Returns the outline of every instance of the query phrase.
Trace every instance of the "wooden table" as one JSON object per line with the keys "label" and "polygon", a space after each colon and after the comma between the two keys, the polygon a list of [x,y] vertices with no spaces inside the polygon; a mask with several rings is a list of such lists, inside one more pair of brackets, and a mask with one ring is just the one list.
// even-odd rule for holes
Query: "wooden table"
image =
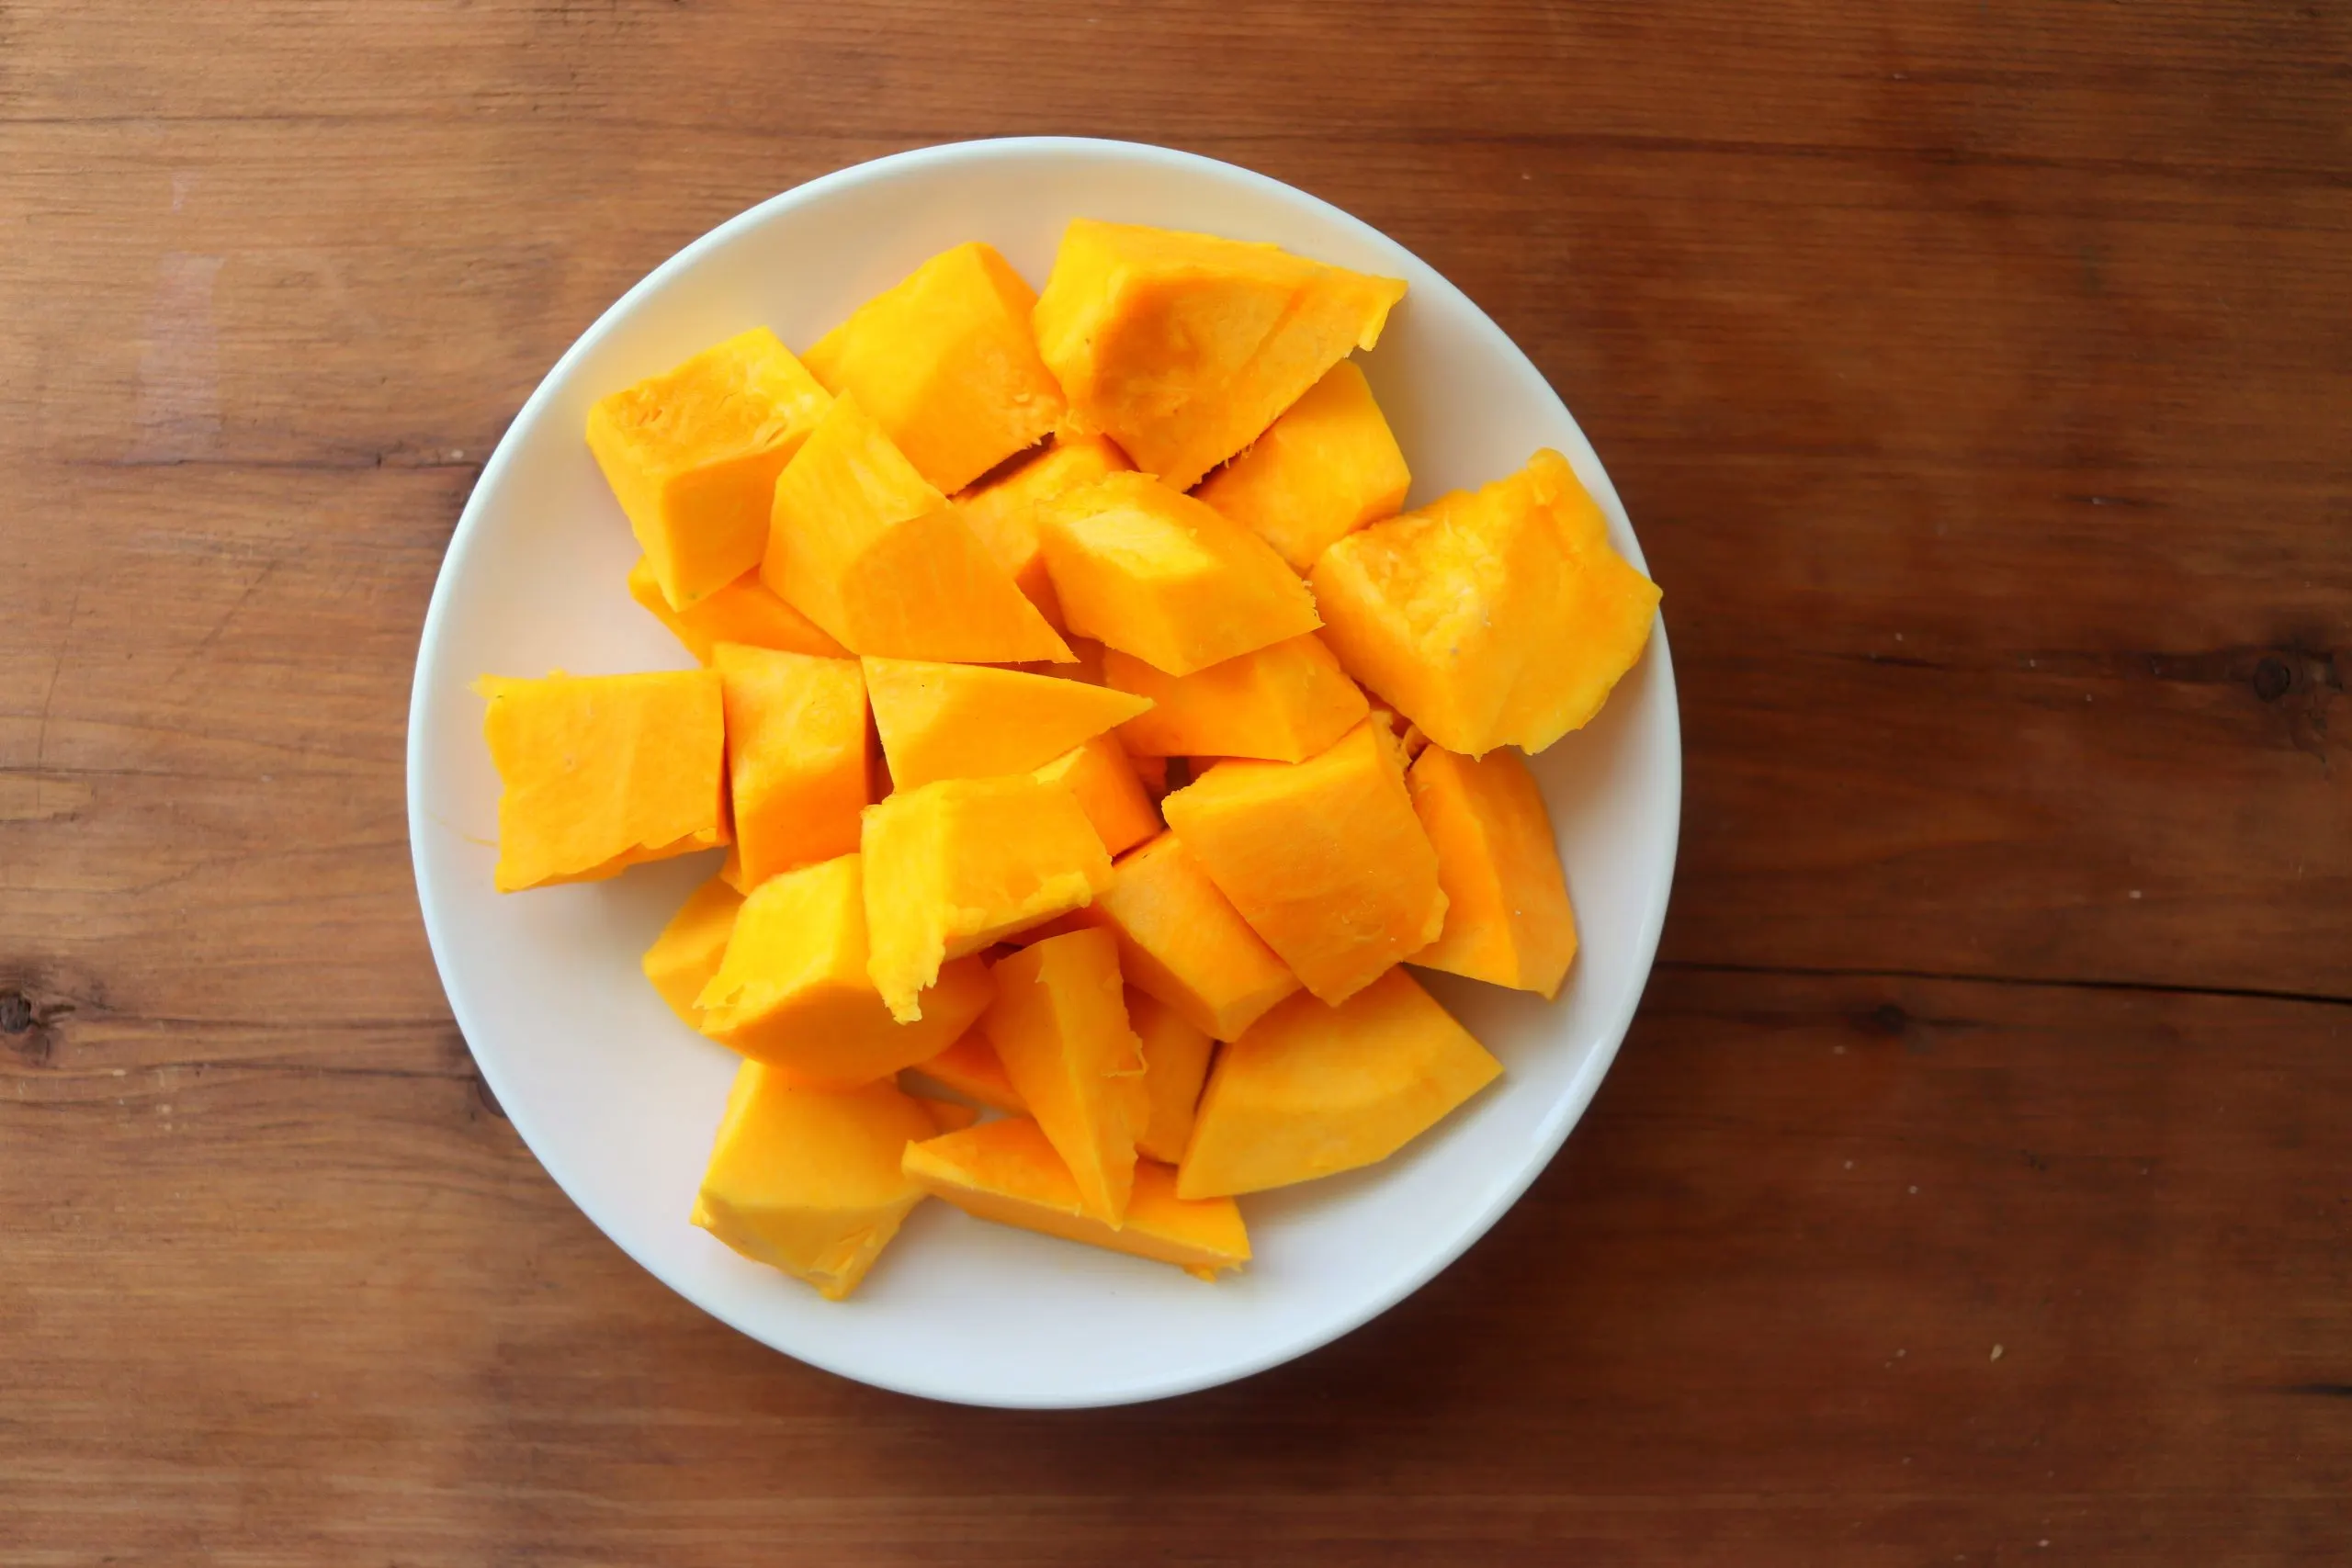
{"label": "wooden table", "polygon": [[[2265,1563],[2352,1558],[2352,11],[2245,1],[1339,5],[355,4],[8,0],[0,26],[0,1562]],[[1642,1021],[1567,1152],[1484,1244],[1415,1299],[1337,1346],[1239,1386],[1143,1409],[1013,1416],[890,1397],[796,1365],[709,1321],[628,1262],[548,1181],[482,1089],[447,1012],[417,920],[403,822],[402,716],[418,626],[445,543],[482,460],[536,378],[616,295],[683,242],[770,193],[858,159],[940,140],[1044,130],[1163,141],[1259,167],[1361,213],[1460,282],[1533,355],[1610,463],[1662,584],[1680,675],[1690,782],[1676,905]]]}

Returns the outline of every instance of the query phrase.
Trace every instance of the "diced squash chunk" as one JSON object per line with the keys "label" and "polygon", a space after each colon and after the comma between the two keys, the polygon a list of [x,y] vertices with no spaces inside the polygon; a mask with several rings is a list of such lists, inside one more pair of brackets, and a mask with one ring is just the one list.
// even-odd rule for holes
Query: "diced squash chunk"
{"label": "diced squash chunk", "polygon": [[945,964],[907,1022],[895,1020],[871,981],[861,857],[852,854],[769,879],[752,890],[740,910],[720,967],[698,998],[704,1032],[744,1055],[779,1067],[795,1082],[837,1088],[871,1082],[934,1055],[970,1026],[986,1009],[994,988],[978,958]]}
{"label": "diced squash chunk", "polygon": [[1032,513],[1038,505],[1069,490],[1132,467],[1117,447],[1105,437],[1079,435],[1058,440],[1008,475],[955,497],[956,508],[991,554],[1057,630],[1066,630]]}
{"label": "diced squash chunk", "polygon": [[1499,749],[1476,760],[1427,745],[1407,773],[1413,802],[1438,855],[1439,879],[1449,899],[1443,929],[1436,942],[1410,957],[1417,964],[1554,998],[1565,978],[1578,946],[1573,913],[1545,804],[1527,764],[1516,751]]}
{"label": "diced squash chunk", "polygon": [[1086,904],[1111,884],[1111,865],[1095,831],[1070,792],[1024,773],[1001,778],[943,781],[892,794],[865,814],[863,849],[873,979],[896,1017],[909,1022],[924,1015],[919,994],[941,974],[941,964]]}
{"label": "diced squash chunk", "polygon": [[1182,491],[1255,439],[1353,347],[1372,348],[1406,284],[1314,263],[1269,245],[1080,218],[1068,227],[1034,316],[1039,351],[1069,396],[1074,418],[1114,437],[1139,467]]}
{"label": "diced squash chunk", "polygon": [[981,1023],[1012,1084],[1077,1183],[1082,1207],[1092,1218],[1116,1227],[1125,1215],[1133,1181],[1136,1140],[1147,1113],[1141,1046],[1128,1022],[1114,939],[1105,931],[1088,929],[1035,942],[993,965],[996,996]]}
{"label": "diced squash chunk", "polygon": [[1314,629],[1319,624],[1313,597],[1303,581],[1256,536],[1202,503],[1140,474],[1122,472],[1061,493],[1033,513],[1065,620],[1073,631],[1135,656],[1172,675],[1182,675]]}
{"label": "diced squash chunk", "polygon": [[852,397],[837,399],[775,482],[772,523],[761,568],[762,581],[844,647],[861,655],[989,662],[1070,659],[1069,649],[936,488],[925,481]]}
{"label": "diced squash chunk", "polygon": [[1178,1192],[1191,1198],[1250,1192],[1317,1178],[1379,1161],[1434,1124],[1502,1073],[1501,1066],[1403,969],[1393,969],[1336,1009],[1306,995],[1292,998],[1220,1051],[1201,1100],[1178,1180]]}
{"label": "diced squash chunk", "polygon": [[1072,748],[1148,709],[1150,699],[1077,681],[978,665],[871,658],[865,661],[865,679],[880,739],[896,789],[911,789],[941,779],[989,777],[1037,769]]}
{"label": "diced squash chunk", "polygon": [[1412,807],[1393,741],[1368,721],[1314,760],[1295,764],[1234,760],[1220,762],[1162,803],[1167,820],[1184,846],[1247,920],[1316,996],[1334,1005],[1440,935],[1447,902],[1438,882],[1436,854]]}
{"label": "diced squash chunk", "polygon": [[1110,855],[1115,856],[1159,831],[1162,824],[1136,767],[1115,739],[1099,734],[1034,772],[1039,780],[1069,789],[1080,805]]}
{"label": "diced squash chunk", "polygon": [[1162,833],[1117,862],[1109,888],[1098,897],[1085,917],[1108,928],[1119,942],[1122,970],[1128,983],[1168,1005],[1197,1028],[1222,1041],[1236,1038],[1261,1015],[1299,987],[1299,980],[1256,933],[1171,833]]}
{"label": "diced squash chunk", "polygon": [[1352,359],[1342,359],[1330,369],[1250,446],[1200,486],[1198,497],[1259,534],[1296,570],[1305,575],[1329,545],[1367,524],[1396,514],[1409,491],[1410,476],[1400,448],[1360,368]]}
{"label": "diced squash chunk", "polygon": [[904,1170],[920,1186],[976,1217],[1174,1265],[1207,1281],[1245,1265],[1250,1256],[1247,1232],[1237,1206],[1228,1197],[1190,1201],[1176,1197],[1174,1171],[1154,1161],[1138,1162],[1123,1225],[1114,1229],[1087,1213],[1077,1183],[1035,1120],[1013,1118],[986,1123],[910,1145],[904,1151]]}
{"label": "diced squash chunk", "polygon": [[1170,786],[1169,758],[1162,756],[1138,755],[1131,752],[1128,757],[1147,794],[1155,803],[1168,793]]}
{"label": "diced squash chunk", "polygon": [[1182,1158],[1216,1042],[1172,1009],[1142,991],[1130,987],[1126,997],[1128,1018],[1142,1046],[1148,1117],[1136,1145],[1140,1154],[1173,1166]]}
{"label": "diced squash chunk", "polygon": [[830,392],[855,397],[930,484],[951,493],[1046,436],[1061,420],[1065,405],[1059,386],[1037,355],[1030,323],[1036,295],[998,252],[985,243],[967,243],[933,256],[896,286],[866,302],[807,352],[807,367]]}
{"label": "diced squash chunk", "polygon": [[985,1106],[1014,1114],[1026,1114],[1026,1107],[983,1029],[976,1026],[937,1055],[915,1065],[911,1071]]}
{"label": "diced squash chunk", "polygon": [[1152,699],[1153,708],[1121,726],[1121,743],[1139,754],[1243,757],[1297,762],[1325,750],[1367,716],[1366,698],[1316,634],[1302,634],[1182,676],[1168,676],[1140,659],[1112,649],[1104,655],[1104,674],[1110,686]]}
{"label": "diced squash chunk", "polygon": [[1614,552],[1600,511],[1558,452],[1540,450],[1522,471],[1472,492],[1455,491],[1419,510],[1360,530],[1329,547],[1314,569],[1313,582],[1328,627],[1325,637],[1346,668],[1440,746],[1473,757],[1507,743],[1535,753],[1589,720],[1644,649],[1659,600],[1659,590]]}
{"label": "diced squash chunk", "polygon": [[831,399],[767,328],[757,328],[725,341],[674,367],[596,401],[587,417],[586,440],[630,523],[663,597],[673,608],[686,608],[759,565],[767,537],[773,483],[818,422]]}
{"label": "diced squash chunk", "polygon": [[719,643],[729,642],[827,657],[844,657],[846,650],[801,614],[764,586],[754,569],[681,611],[671,608],[663,596],[648,558],[640,557],[626,579],[631,598],[660,620],[703,665],[710,664],[712,650]]}
{"label": "diced squash chunk", "polygon": [[644,954],[641,968],[663,1000],[690,1028],[702,1028],[697,996],[718,969],[743,896],[720,877],[715,875],[694,892]]}
{"label": "diced squash chunk", "polygon": [[888,1082],[832,1092],[792,1085],[784,1074],[755,1061],[740,1067],[692,1213],[691,1220],[742,1256],[807,1280],[829,1300],[840,1300],[853,1292],[926,1190],[904,1172],[904,1153],[910,1145],[940,1136],[945,1122],[933,1102],[918,1100]]}
{"label": "diced squash chunk", "polygon": [[474,687],[486,700],[484,735],[503,787],[499,803],[499,852],[493,883],[500,892],[612,876],[628,866],[727,843],[723,809],[724,731],[719,678],[709,671],[582,677],[556,673],[541,680],[482,676]]}
{"label": "diced squash chunk", "polygon": [[712,664],[723,682],[739,883],[749,890],[779,873],[855,852],[860,840],[861,813],[869,797],[866,694],[858,661],[723,643],[715,650]]}

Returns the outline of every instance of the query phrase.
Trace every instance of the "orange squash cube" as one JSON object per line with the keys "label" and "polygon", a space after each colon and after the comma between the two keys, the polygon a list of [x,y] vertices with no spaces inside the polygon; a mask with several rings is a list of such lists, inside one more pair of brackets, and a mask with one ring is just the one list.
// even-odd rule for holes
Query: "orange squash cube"
{"label": "orange squash cube", "polygon": [[1038,769],[1074,747],[1148,708],[1149,699],[1072,680],[978,665],[871,658],[865,661],[865,684],[895,788],[910,789],[942,779],[989,777]]}
{"label": "orange squash cube", "polygon": [[794,1083],[839,1088],[871,1082],[936,1055],[981,1016],[994,990],[978,959],[945,964],[908,1021],[895,1020],[868,976],[869,950],[861,857],[854,853],[772,878],[755,887],[741,904],[720,967],[697,998],[703,1032],[748,1056],[780,1068]]}
{"label": "orange squash cube", "polygon": [[713,649],[722,641],[828,657],[844,657],[847,651],[809,620],[766,588],[754,569],[683,610],[673,609],[663,597],[649,559],[641,557],[628,574],[627,584],[632,599],[661,621],[702,665],[709,665]]}
{"label": "orange squash cube", "polygon": [[640,967],[667,1005],[688,1026],[698,1030],[703,1026],[696,998],[718,969],[743,896],[722,878],[715,875],[693,893],[646,953]]}
{"label": "orange squash cube", "polygon": [[1116,739],[1108,735],[1098,735],[1033,772],[1039,780],[1069,789],[1080,804],[1102,840],[1106,852],[1114,857],[1161,830],[1162,824],[1136,766]]}
{"label": "orange squash cube", "polygon": [[1148,1115],[1141,1046],[1129,1024],[1114,938],[1099,929],[1087,929],[1034,942],[992,966],[996,996],[980,1022],[1010,1080],[1075,1179],[1085,1213],[1115,1228],[1125,1215],[1133,1181],[1136,1139]]}
{"label": "orange squash cube", "polygon": [[1428,1129],[1501,1074],[1501,1066],[1403,969],[1393,969],[1336,1008],[1306,995],[1290,998],[1219,1052],[1199,1106],[1176,1186],[1181,1196],[1195,1199],[1255,1191],[1318,1178],[1379,1161]]}
{"label": "orange squash cube", "polygon": [[1319,623],[1311,592],[1262,540],[1206,505],[1139,474],[1122,472],[1061,493],[1033,513],[1065,620],[1073,631],[1134,656],[1172,675],[1182,675],[1316,628]]}
{"label": "orange squash cube", "polygon": [[1436,942],[1410,957],[1414,964],[1554,998],[1564,981],[1578,947],[1574,917],[1547,808],[1532,773],[1518,752],[1501,749],[1472,760],[1432,745],[1423,748],[1408,772],[1408,788],[1438,856],[1440,883],[1448,898],[1444,927]]}
{"label": "orange squash cube", "polygon": [[1474,492],[1454,491],[1422,509],[1360,530],[1329,547],[1313,570],[1315,590],[1328,626],[1324,636],[1345,667],[1441,747],[1474,757],[1508,743],[1535,753],[1590,719],[1646,645],[1660,592],[1611,547],[1600,511],[1557,452],[1540,450],[1522,471]]}
{"label": "orange squash cube", "polygon": [[1162,756],[1140,755],[1130,752],[1127,757],[1143,786],[1146,794],[1155,803],[1168,793],[1170,786],[1169,758]]}
{"label": "orange squash cube", "polygon": [[941,1086],[986,1106],[1017,1115],[1026,1114],[1026,1106],[983,1028],[974,1027],[943,1051],[908,1069]]}
{"label": "orange squash cube", "polygon": [[1251,1254],[1239,1209],[1227,1197],[1189,1201],[1176,1197],[1174,1171],[1154,1161],[1138,1162],[1123,1224],[1115,1228],[1092,1216],[1085,1207],[1079,1186],[1035,1120],[1012,1117],[909,1145],[903,1153],[903,1170],[921,1188],[978,1218],[1173,1265],[1207,1281],[1244,1266]]}
{"label": "orange squash cube", "polygon": [[1406,284],[1308,261],[1271,246],[1174,231],[1080,219],[1069,225],[1034,315],[1038,349],[1068,395],[1074,420],[1111,435],[1139,467],[1179,490],[1189,490],[1212,468],[1249,445],[1354,347],[1372,348]]}
{"label": "orange squash cube", "polygon": [[1142,1048],[1148,1116],[1136,1143],[1140,1154],[1172,1166],[1182,1161],[1216,1042],[1169,1006],[1131,987],[1126,998],[1128,1018]]}
{"label": "orange squash cube", "polygon": [[861,655],[983,662],[1069,661],[1070,650],[936,489],[919,474],[852,397],[838,398],[776,479],[761,580],[844,647]]}
{"label": "orange squash cube", "polygon": [[1128,983],[1169,1006],[1198,1029],[1221,1041],[1235,1038],[1268,1009],[1299,988],[1300,982],[1251,928],[1171,833],[1162,833],[1118,861],[1108,886],[1083,917],[1110,930],[1118,942],[1123,973]]}
{"label": "orange squash cube", "polygon": [[1079,435],[1060,439],[1006,476],[956,496],[955,507],[988,549],[1057,631],[1067,631],[1054,591],[1033,514],[1037,505],[1069,490],[1132,467],[1123,453],[1105,437]]}
{"label": "orange squash cube", "polygon": [[757,328],[725,341],[674,367],[596,401],[586,419],[586,440],[631,525],[666,603],[683,610],[758,566],[765,545],[774,480],[813,428],[831,399],[767,328]]}
{"label": "orange squash cube", "polygon": [[1030,323],[1036,295],[998,252],[985,243],[967,243],[933,256],[896,286],[866,302],[807,352],[807,367],[829,391],[856,398],[928,482],[947,493],[958,491],[1007,458],[1044,439],[1062,419],[1065,404],[1060,387],[1037,355]]}
{"label": "orange squash cube", "polygon": [[1403,504],[1410,486],[1410,470],[1360,367],[1350,358],[1337,363],[1249,448],[1210,477],[1195,492],[1200,499],[1258,533],[1300,574],[1306,574],[1328,546],[1363,525],[1394,515]]}
{"label": "orange squash cube", "polygon": [[1367,716],[1367,699],[1317,636],[1308,632],[1182,676],[1167,675],[1143,660],[1114,649],[1104,655],[1104,676],[1110,686],[1151,699],[1154,707],[1120,727],[1120,742],[1135,753],[1164,756],[1241,757],[1296,762],[1326,750]]}
{"label": "orange squash cube", "polygon": [[720,676],[725,701],[738,883],[747,891],[782,872],[854,853],[859,846],[862,811],[869,799],[866,694],[858,661],[722,643],[714,652],[712,666]]}
{"label": "orange squash cube", "polygon": [[892,794],[865,813],[862,853],[871,941],[870,975],[895,1016],[907,1022],[924,1016],[920,994],[942,973],[941,964],[1086,904],[1111,884],[1111,863],[1094,829],[1070,792],[1025,773],[999,778],[942,781]]}
{"label": "orange squash cube", "polygon": [[1446,906],[1433,850],[1413,810],[1394,747],[1368,722],[1315,759],[1294,764],[1233,760],[1222,761],[1163,801],[1163,813],[1184,846],[1254,930],[1317,997],[1336,1004],[1439,935]]}
{"label": "orange squash cube", "polygon": [[742,1256],[804,1280],[829,1300],[841,1300],[854,1291],[926,1191],[903,1168],[906,1148],[969,1122],[969,1110],[916,1099],[884,1082],[839,1092],[792,1085],[781,1073],[756,1062],[745,1062],[738,1072],[692,1212],[691,1221]]}
{"label": "orange squash cube", "polygon": [[613,876],[628,866],[727,843],[724,807],[724,725],[718,677],[709,671],[585,677],[554,673],[542,680],[482,676],[473,688],[486,699],[484,735],[503,786],[499,802],[499,852],[493,884],[502,892]]}

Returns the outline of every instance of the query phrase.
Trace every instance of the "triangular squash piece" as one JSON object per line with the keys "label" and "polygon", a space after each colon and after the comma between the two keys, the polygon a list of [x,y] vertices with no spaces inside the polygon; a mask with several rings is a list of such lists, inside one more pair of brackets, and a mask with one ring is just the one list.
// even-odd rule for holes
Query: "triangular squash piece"
{"label": "triangular squash piece", "polygon": [[1149,710],[1152,699],[1077,681],[985,666],[870,657],[865,660],[866,689],[895,788],[910,789],[942,779],[990,777],[1037,769],[1091,738]]}
{"label": "triangular squash piece", "polygon": [[1035,313],[1038,349],[1068,394],[1075,421],[1110,434],[1141,469],[1182,491],[1254,440],[1351,349],[1373,346],[1406,284],[1313,262],[1272,246],[1162,229],[1080,219],[1069,225]]}
{"label": "triangular squash piece", "polygon": [[1425,1131],[1502,1074],[1501,1065],[1402,969],[1393,969],[1336,1008],[1303,993],[1278,1006],[1218,1054],[1200,1102],[1178,1179],[1178,1194],[1191,1199],[1236,1194],[1287,1185],[1378,1162]]}
{"label": "triangular squash piece", "polygon": [[941,492],[923,479],[853,397],[837,398],[776,479],[762,581],[844,647],[858,654],[987,662],[1072,661],[1072,652]]}
{"label": "triangular squash piece", "polygon": [[1128,1021],[1115,943],[1109,932],[1089,928],[1038,942],[998,963],[991,971],[997,997],[980,1021],[1011,1081],[1077,1182],[1083,1209],[1094,1219],[1116,1228],[1125,1214],[1134,1177],[1137,1139],[1148,1118],[1141,1045]]}
{"label": "triangular squash piece", "polygon": [[976,1217],[1174,1265],[1206,1281],[1244,1266],[1251,1256],[1245,1226],[1237,1205],[1227,1197],[1191,1202],[1177,1197],[1170,1168],[1151,1161],[1139,1162],[1124,1224],[1116,1229],[1091,1216],[1080,1202],[1079,1188],[1037,1124],[1025,1118],[1009,1118],[907,1145],[902,1170],[913,1182]]}

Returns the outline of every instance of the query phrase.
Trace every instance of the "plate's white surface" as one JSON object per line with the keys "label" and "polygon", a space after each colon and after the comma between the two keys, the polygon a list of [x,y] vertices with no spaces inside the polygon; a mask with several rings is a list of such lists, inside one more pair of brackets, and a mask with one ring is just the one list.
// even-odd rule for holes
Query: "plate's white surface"
{"label": "plate's white surface", "polygon": [[687,657],[622,587],[636,547],[581,435],[593,399],[763,322],[799,349],[935,251],[980,237],[1042,285],[1064,222],[1082,214],[1274,242],[1318,259],[1409,280],[1410,289],[1364,367],[1416,474],[1413,502],[1510,473],[1543,445],[1563,451],[1608,513],[1618,548],[1643,560],[1623,509],[1589,443],[1539,373],[1476,306],[1406,250],[1340,210],[1269,178],[1195,156],[1127,143],[1027,138],[939,147],[861,164],[779,196],[705,235],[638,285],[580,339],[531,397],[487,466],[455,533],[424,625],[409,717],[408,783],[413,857],[424,919],[458,1022],[512,1122],[559,1184],[629,1255],[704,1310],[780,1350],[847,1376],[928,1397],[1004,1405],[1084,1405],[1147,1399],[1208,1386],[1283,1362],[1357,1326],[1417,1288],[1476,1239],[1542,1169],[1583,1111],[1623,1038],[1649,969],[1667,903],[1679,823],[1681,765],[1672,672],[1662,626],[1598,720],[1537,759],[1578,915],[1583,950],[1559,1003],[1431,975],[1430,987],[1507,1065],[1507,1077],[1419,1143],[1377,1168],[1243,1201],[1257,1259],[1244,1276],[1210,1287],[1170,1269],[977,1222],[935,1202],[922,1206],[853,1301],[839,1304],[734,1255],[685,1220],[736,1059],[676,1022],[640,976],[638,958],[686,893],[717,868],[716,853],[636,870],[615,881],[502,897],[492,890],[497,782],[481,738],[474,676],[681,667]]}

